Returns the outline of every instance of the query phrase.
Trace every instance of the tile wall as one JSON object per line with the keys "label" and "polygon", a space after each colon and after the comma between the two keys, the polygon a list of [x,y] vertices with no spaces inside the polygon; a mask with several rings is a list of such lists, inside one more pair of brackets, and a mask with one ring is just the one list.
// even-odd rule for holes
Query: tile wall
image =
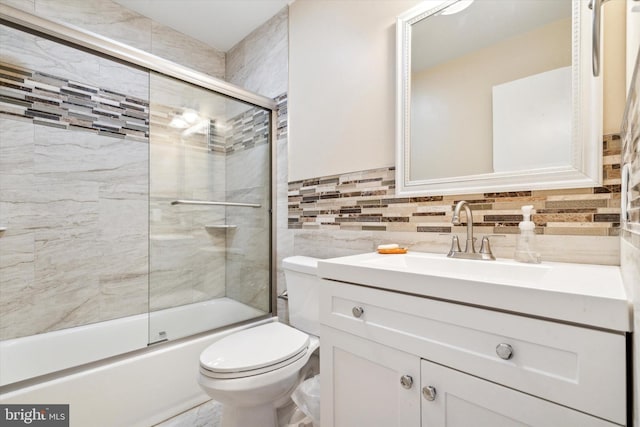
{"label": "tile wall", "polygon": [[227,232],[226,251],[227,296],[268,313],[270,306],[270,232],[270,176],[271,146],[269,142],[269,134],[271,130],[271,112],[258,108],[252,108],[229,120],[230,128],[228,132],[225,170],[226,174],[226,200],[235,202],[258,203],[260,208],[226,207],[226,219],[237,228]]}
{"label": "tile wall", "polygon": [[451,233],[464,229],[465,225],[451,226],[452,207],[460,200],[468,200],[473,211],[475,231],[484,234],[509,234],[518,233],[518,224],[522,219],[520,206],[531,204],[535,209],[534,220],[537,234],[557,235],[618,236],[620,228],[620,159],[621,141],[619,135],[606,135],[603,144],[603,186],[594,188],[555,190],[544,190],[419,197],[400,197],[395,195],[395,167],[323,177],[289,183],[289,228],[311,230],[388,231],[430,233]]}
{"label": "tile wall", "polygon": [[[623,212],[621,247],[621,273],[626,286],[627,294],[633,306],[634,330],[632,345],[632,354],[635,358],[633,372],[634,396],[640,396],[640,336],[638,332],[640,328],[640,54],[636,59],[635,72],[633,76],[622,127],[622,135],[623,147],[622,154],[623,174],[628,169],[627,199],[628,203],[627,215]],[[640,401],[635,399],[633,412],[634,416],[634,425],[640,425]]]}
{"label": "tile wall", "polygon": [[[181,148],[169,143],[174,140],[167,124],[176,113],[170,104],[149,100],[149,73],[8,27],[2,26],[0,32],[3,59],[0,68],[0,210],[4,231],[0,240],[0,339],[15,338],[145,312],[150,308],[156,309],[225,295],[226,233],[208,233],[202,225],[225,222],[225,210],[179,207],[169,214],[154,206],[176,196],[162,193],[175,184],[178,167],[192,172],[179,183],[190,188],[188,198],[225,199],[226,158],[249,153],[252,147],[264,151],[265,116],[261,113],[239,114],[233,125],[211,122],[206,138],[189,138]],[[220,77],[224,75],[224,63],[216,53],[197,48],[198,42],[172,36],[170,31],[109,1],[62,0],[52,9],[51,2],[2,0],[2,3],[82,26]],[[248,122],[251,129],[261,128],[261,136],[251,141],[232,137],[247,130]],[[268,297],[259,298],[253,285],[243,298],[264,308]],[[161,171],[150,182],[161,198],[149,200],[149,161],[152,169]],[[214,181],[221,194],[205,194],[200,184]],[[177,239],[196,228],[198,239]],[[150,301],[148,282],[157,285]],[[162,46],[164,36],[174,41]],[[238,182],[233,191],[243,190]]]}
{"label": "tile wall", "polygon": [[0,339],[13,338],[140,313],[147,307],[148,167],[148,76],[142,71],[2,25],[0,35],[4,63],[0,73],[0,213],[5,231],[0,239]]}
{"label": "tile wall", "polygon": [[225,79],[225,54],[201,42],[130,10],[111,0],[0,0],[0,3],[50,19],[58,20],[101,35],[170,60],[216,77]]}
{"label": "tile wall", "polygon": [[115,91],[89,85],[52,74],[29,69],[0,61],[0,99],[3,114],[19,119],[29,120],[33,123],[63,129],[91,131],[99,135],[144,142],[148,142],[149,104],[147,100]]}
{"label": "tile wall", "polygon": [[[287,225],[280,225],[278,238],[283,241],[281,256],[302,255],[326,258],[372,251],[381,243],[398,243],[418,251],[446,252],[449,247],[452,233],[463,235],[466,231],[465,225],[451,226],[452,209],[459,199],[471,201],[474,217],[474,229],[478,235],[492,235],[492,251],[499,257],[512,258],[521,215],[520,206],[529,204],[534,205],[538,249],[546,261],[570,262],[619,265],[620,261],[619,237],[620,233],[620,164],[621,138],[617,133],[603,137],[603,186],[592,188],[538,191],[530,191],[423,197],[399,197],[395,195],[395,171],[393,167],[316,178],[288,183]],[[282,316],[286,316],[286,307],[282,307]]]}

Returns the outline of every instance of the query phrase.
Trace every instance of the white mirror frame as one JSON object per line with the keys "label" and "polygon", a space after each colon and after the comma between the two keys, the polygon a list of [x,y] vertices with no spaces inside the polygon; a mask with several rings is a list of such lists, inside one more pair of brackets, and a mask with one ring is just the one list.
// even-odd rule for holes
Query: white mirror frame
{"label": "white mirror frame", "polygon": [[411,143],[410,139],[411,71],[411,33],[413,24],[449,6],[459,0],[427,0],[397,17],[396,40],[397,55],[396,62],[396,195],[440,195],[569,188],[602,186],[602,78],[592,76],[592,13],[586,1],[572,0],[572,98],[573,110],[571,164],[564,167],[543,168],[511,172],[492,173],[424,180],[410,180],[410,161]]}

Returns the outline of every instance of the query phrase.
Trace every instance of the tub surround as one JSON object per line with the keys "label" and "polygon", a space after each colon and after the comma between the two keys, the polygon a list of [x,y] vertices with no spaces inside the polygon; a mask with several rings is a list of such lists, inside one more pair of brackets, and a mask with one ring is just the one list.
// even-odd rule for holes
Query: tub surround
{"label": "tub surround", "polygon": [[225,72],[225,54],[201,42],[126,8],[111,0],[0,0],[0,3],[40,16],[70,24],[148,52],[224,80]]}
{"label": "tub surround", "polygon": [[[246,259],[245,246],[257,251],[266,249],[245,244],[259,226],[247,216],[253,213],[231,208],[167,207],[176,198],[215,200],[267,197],[261,186],[268,180],[261,174],[233,172],[233,165],[253,164],[252,173],[269,160],[268,139],[270,116],[264,111],[238,102],[227,123],[211,121],[206,133],[184,136],[169,124],[184,108],[174,100],[176,91],[166,78],[10,27],[2,26],[3,61],[0,65],[0,98],[2,210],[8,216],[2,225],[8,228],[0,242],[2,277],[0,339],[12,339],[146,312],[225,296],[226,251],[235,252],[238,260]],[[270,302],[264,291],[268,265],[252,269],[252,279],[245,283],[238,277],[246,271],[239,261],[230,269],[236,288],[230,295],[267,313]],[[224,224],[226,214],[235,216],[245,228],[232,233],[207,232],[205,224]],[[216,114],[224,114],[230,102],[223,100]],[[211,183],[221,190],[212,192],[208,188]],[[150,80],[155,89],[149,101]],[[152,285],[151,299],[148,292],[149,279]]]}

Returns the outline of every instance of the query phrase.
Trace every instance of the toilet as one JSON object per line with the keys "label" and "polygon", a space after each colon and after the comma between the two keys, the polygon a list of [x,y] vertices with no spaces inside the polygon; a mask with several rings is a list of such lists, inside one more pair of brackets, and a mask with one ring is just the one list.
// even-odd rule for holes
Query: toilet
{"label": "toilet", "polygon": [[316,275],[318,259],[294,255],[283,260],[289,302],[290,326],[276,321],[260,325],[231,334],[217,341],[204,350],[200,357],[200,367],[199,384],[209,396],[223,404],[222,427],[278,427],[277,409],[289,403],[292,392],[307,376],[314,365],[310,358],[319,347],[319,316],[318,302],[319,280]]}

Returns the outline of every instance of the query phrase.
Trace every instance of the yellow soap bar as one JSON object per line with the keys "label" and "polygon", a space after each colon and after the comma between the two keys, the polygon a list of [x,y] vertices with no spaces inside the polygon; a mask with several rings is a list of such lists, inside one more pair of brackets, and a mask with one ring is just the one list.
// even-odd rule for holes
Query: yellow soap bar
{"label": "yellow soap bar", "polygon": [[408,250],[408,248],[401,248],[397,247],[399,248],[385,249],[379,249],[376,251],[380,254],[406,254]]}

